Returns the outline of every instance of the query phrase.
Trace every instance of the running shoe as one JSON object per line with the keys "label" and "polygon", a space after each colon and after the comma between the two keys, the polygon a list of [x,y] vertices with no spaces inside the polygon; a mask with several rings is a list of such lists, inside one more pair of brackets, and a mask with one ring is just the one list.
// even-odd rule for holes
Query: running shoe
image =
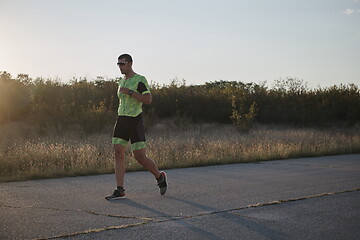
{"label": "running shoe", "polygon": [[160,194],[163,195],[166,193],[167,189],[167,177],[165,172],[163,171],[161,171],[160,174],[162,175],[162,179],[160,179],[160,182],[158,179],[157,184],[159,186],[160,190]]}
{"label": "running shoe", "polygon": [[125,190],[121,191],[117,189],[116,189],[112,195],[105,197],[107,201],[108,200],[115,200],[122,199],[126,198],[126,195],[124,191]]}

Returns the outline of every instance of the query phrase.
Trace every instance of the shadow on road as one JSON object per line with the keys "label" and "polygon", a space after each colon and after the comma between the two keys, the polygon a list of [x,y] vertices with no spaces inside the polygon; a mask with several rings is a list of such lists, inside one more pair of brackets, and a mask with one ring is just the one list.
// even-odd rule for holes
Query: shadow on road
{"label": "shadow on road", "polygon": [[[167,220],[159,220],[161,221],[154,220],[153,222],[161,223],[162,222],[168,222],[172,221],[196,233],[197,234],[201,235],[206,238],[212,240],[216,240],[221,239],[221,238],[207,231],[184,221],[184,218],[178,218],[149,207],[137,202],[127,198],[128,199],[123,199],[120,201],[112,201],[112,203],[116,203],[118,204],[125,205],[147,211],[149,212],[157,215],[157,217],[167,218]],[[177,199],[170,197],[166,197],[168,198],[176,200]]]}
{"label": "shadow on road", "polygon": [[209,212],[209,214],[215,214],[220,217],[225,218],[226,221],[230,221],[236,224],[240,225],[249,229],[263,236],[268,239],[288,239],[287,236],[282,233],[279,232],[269,228],[265,226],[245,218],[237,214],[232,214],[225,210],[222,210],[203,205],[189,200],[177,198],[175,197],[167,197],[169,198],[189,205],[203,210],[207,212]]}
{"label": "shadow on road", "polygon": [[176,202],[189,205],[189,206],[194,207],[203,211],[203,212],[199,214],[195,214],[191,216],[173,216],[160,211],[142,204],[130,199],[124,199],[120,201],[114,201],[111,203],[115,203],[147,211],[156,215],[157,217],[166,218],[166,220],[156,220],[150,221],[159,223],[164,222],[168,222],[172,221],[190,230],[195,233],[200,235],[208,239],[214,240],[223,239],[222,237],[214,234],[203,228],[196,226],[190,222],[185,220],[193,219],[197,217],[208,216],[214,215],[216,218],[221,217],[227,221],[234,223],[240,227],[244,227],[250,230],[255,233],[262,235],[265,239],[288,239],[288,236],[280,232],[274,230],[266,226],[255,221],[252,221],[247,218],[241,216],[238,214],[228,212],[230,211],[222,210],[218,209],[201,204],[192,201],[171,196],[165,196],[166,198],[174,201],[174,208],[176,208]]}

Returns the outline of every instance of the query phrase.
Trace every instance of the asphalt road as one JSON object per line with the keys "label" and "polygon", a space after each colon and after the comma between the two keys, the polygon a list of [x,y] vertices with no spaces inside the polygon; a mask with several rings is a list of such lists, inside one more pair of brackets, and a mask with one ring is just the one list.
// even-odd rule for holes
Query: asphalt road
{"label": "asphalt road", "polygon": [[115,180],[113,174],[107,175],[4,183],[0,183],[0,239],[174,239],[360,239],[360,154],[323,157],[282,160],[245,164],[239,164],[168,170],[169,188],[166,196],[160,196],[155,180],[149,172],[127,173],[125,179],[126,199],[109,202],[103,198],[113,192]]}

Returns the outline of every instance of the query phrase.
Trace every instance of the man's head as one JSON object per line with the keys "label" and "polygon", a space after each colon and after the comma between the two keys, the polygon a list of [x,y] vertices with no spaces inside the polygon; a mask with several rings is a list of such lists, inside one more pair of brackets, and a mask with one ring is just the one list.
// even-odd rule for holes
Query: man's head
{"label": "man's head", "polygon": [[123,54],[118,57],[118,61],[117,65],[119,66],[121,73],[126,75],[127,74],[131,72],[132,72],[132,61],[133,63],[132,57],[128,54]]}
{"label": "man's head", "polygon": [[132,57],[128,54],[123,54],[119,56],[118,59],[119,61],[119,59],[123,59],[127,62],[131,62],[132,63],[133,62]]}

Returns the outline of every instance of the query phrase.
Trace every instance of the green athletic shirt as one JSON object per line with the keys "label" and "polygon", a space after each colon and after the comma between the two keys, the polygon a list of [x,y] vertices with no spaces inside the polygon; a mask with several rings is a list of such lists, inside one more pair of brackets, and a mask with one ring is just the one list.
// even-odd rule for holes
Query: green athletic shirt
{"label": "green athletic shirt", "polygon": [[120,88],[123,87],[127,88],[130,90],[143,94],[150,93],[150,89],[147,81],[145,77],[138,74],[135,74],[135,75],[128,79],[121,78],[118,83],[119,84],[118,91],[119,102],[118,113],[119,116],[126,116],[135,117],[142,113],[142,103],[133,97],[127,94],[124,94],[120,93]]}

